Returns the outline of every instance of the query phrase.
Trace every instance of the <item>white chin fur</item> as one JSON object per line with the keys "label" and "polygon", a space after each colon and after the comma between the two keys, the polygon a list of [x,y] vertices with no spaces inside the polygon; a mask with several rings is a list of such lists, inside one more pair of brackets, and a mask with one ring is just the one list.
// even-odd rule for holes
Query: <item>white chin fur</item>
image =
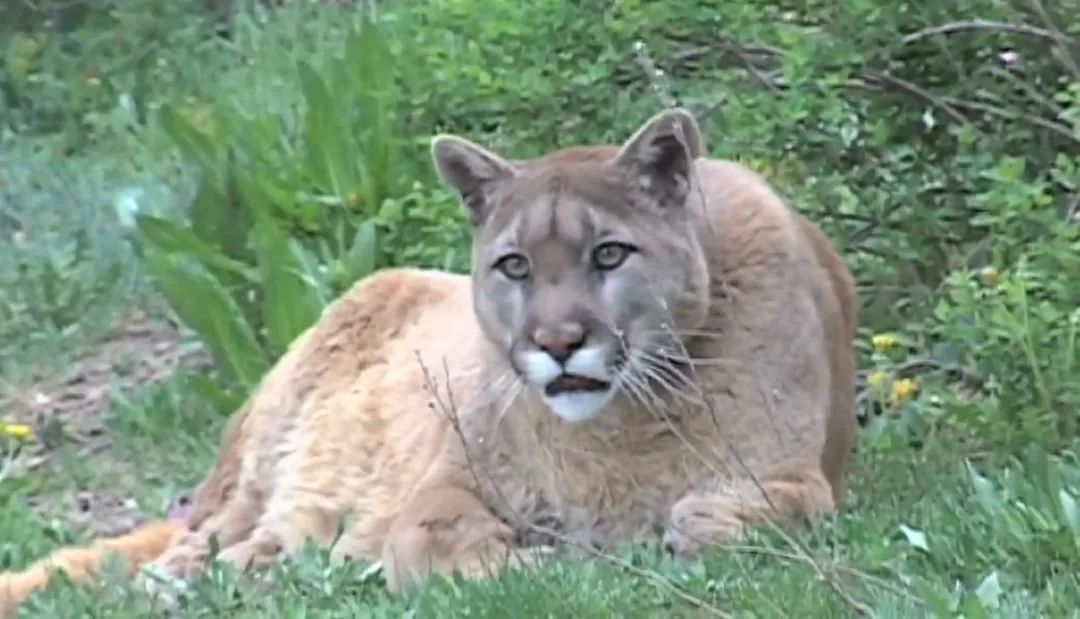
{"label": "white chin fur", "polygon": [[552,412],[562,419],[570,423],[580,423],[596,418],[601,414],[612,399],[614,392],[614,388],[603,391],[583,391],[565,392],[550,397],[545,395],[543,399]]}

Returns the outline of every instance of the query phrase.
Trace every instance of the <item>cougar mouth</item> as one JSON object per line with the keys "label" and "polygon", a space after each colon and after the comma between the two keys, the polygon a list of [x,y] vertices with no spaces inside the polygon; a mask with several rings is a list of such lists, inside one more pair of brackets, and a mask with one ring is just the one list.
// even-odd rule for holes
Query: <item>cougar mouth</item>
{"label": "cougar mouth", "polygon": [[545,394],[550,397],[563,393],[585,391],[606,391],[609,387],[611,383],[583,376],[570,374],[562,374],[545,386]]}

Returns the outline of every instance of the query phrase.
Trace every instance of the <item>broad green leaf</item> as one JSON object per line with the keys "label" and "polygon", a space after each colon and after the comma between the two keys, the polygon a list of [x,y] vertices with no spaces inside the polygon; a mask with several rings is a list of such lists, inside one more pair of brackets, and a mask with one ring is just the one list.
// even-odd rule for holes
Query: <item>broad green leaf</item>
{"label": "broad green leaf", "polygon": [[360,30],[350,34],[346,43],[345,66],[350,73],[348,81],[357,99],[357,104],[349,111],[356,120],[351,132],[360,139],[362,152],[358,162],[363,172],[364,213],[371,214],[381,201],[390,194],[389,188],[394,179],[399,178],[399,171],[393,169],[398,139],[393,122],[391,100],[393,84],[393,55],[380,29],[374,23],[364,22]]}
{"label": "broad green leaf", "polygon": [[217,169],[220,159],[211,139],[192,125],[177,110],[173,105],[166,103],[160,108],[160,118],[163,128],[185,157],[200,165],[205,173],[212,173]]}
{"label": "broad green leaf", "polygon": [[331,94],[325,82],[318,72],[305,62],[299,62],[298,71],[307,110],[305,125],[308,153],[312,170],[318,180],[340,197],[346,195],[350,188],[357,185],[357,180],[351,170],[355,168],[356,155],[350,152],[349,143],[352,138],[341,123],[338,111],[340,106]]}
{"label": "broad green leaf", "polygon": [[209,176],[202,178],[192,204],[191,213],[192,232],[205,242],[217,248],[220,252],[233,258],[245,259],[245,243],[250,225],[250,215],[233,191],[232,178],[236,175],[231,162],[225,164],[228,168],[221,174],[222,180]]}
{"label": "broad green leaf", "polygon": [[252,282],[256,282],[256,272],[241,262],[232,259],[222,254],[213,247],[198,238],[190,228],[186,228],[166,219],[150,215],[137,215],[136,220],[141,239],[152,244],[159,250],[168,254],[185,254],[198,259],[207,266],[224,269],[237,274]]}
{"label": "broad green leaf", "polygon": [[241,310],[219,281],[197,262],[154,251],[146,252],[146,266],[172,308],[185,324],[200,334],[218,361],[232,378],[240,382],[242,386],[249,389],[254,387],[268,366],[265,356],[252,329],[243,319]]}
{"label": "broad green leaf", "polygon": [[318,290],[304,276],[304,264],[296,255],[303,250],[280,229],[263,203],[256,187],[249,183],[242,183],[242,192],[247,200],[253,205],[256,219],[252,237],[261,279],[263,324],[266,328],[269,340],[276,353],[283,352],[297,336],[317,320],[322,307]]}
{"label": "broad green leaf", "polygon": [[246,390],[229,390],[218,384],[206,375],[196,374],[185,377],[185,386],[193,393],[210,403],[221,415],[230,415],[243,404]]}
{"label": "broad green leaf", "polygon": [[358,226],[351,246],[348,251],[346,258],[350,280],[355,281],[372,273],[376,269],[377,251],[377,228],[373,219],[368,219]]}

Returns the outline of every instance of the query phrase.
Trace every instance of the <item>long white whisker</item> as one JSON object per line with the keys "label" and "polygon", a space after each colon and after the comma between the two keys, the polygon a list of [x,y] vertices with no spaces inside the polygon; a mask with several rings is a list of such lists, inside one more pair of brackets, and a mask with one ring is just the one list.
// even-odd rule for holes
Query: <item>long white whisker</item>
{"label": "long white whisker", "polygon": [[[646,352],[642,354],[644,360],[652,378],[677,395],[682,395],[683,388],[691,391],[700,398],[704,398],[704,393],[699,384],[686,374],[675,369],[668,359]],[[694,401],[695,404],[701,404],[701,401]]]}
{"label": "long white whisker", "polygon": [[645,375],[651,378],[664,388],[675,397],[682,400],[687,403],[698,406],[702,405],[703,401],[699,398],[694,398],[680,390],[663,377],[659,373],[654,366],[646,365],[644,369]]}

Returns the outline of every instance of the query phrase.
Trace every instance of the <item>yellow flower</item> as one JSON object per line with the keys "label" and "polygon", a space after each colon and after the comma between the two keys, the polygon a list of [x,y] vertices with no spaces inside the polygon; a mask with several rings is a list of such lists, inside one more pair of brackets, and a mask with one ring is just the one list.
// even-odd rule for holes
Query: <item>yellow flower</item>
{"label": "yellow flower", "polygon": [[877,370],[867,374],[866,381],[867,385],[872,389],[876,391],[881,391],[889,379],[889,375],[888,372]]}
{"label": "yellow flower", "polygon": [[16,439],[24,440],[32,436],[32,430],[30,426],[25,424],[6,424],[0,423],[0,435],[6,435]]}
{"label": "yellow flower", "polygon": [[918,390],[918,386],[915,380],[910,378],[906,378],[897,381],[893,384],[890,396],[890,401],[895,405],[902,404],[911,398]]}
{"label": "yellow flower", "polygon": [[894,348],[898,342],[894,336],[887,334],[877,334],[872,337],[872,343],[875,349],[882,351]]}

